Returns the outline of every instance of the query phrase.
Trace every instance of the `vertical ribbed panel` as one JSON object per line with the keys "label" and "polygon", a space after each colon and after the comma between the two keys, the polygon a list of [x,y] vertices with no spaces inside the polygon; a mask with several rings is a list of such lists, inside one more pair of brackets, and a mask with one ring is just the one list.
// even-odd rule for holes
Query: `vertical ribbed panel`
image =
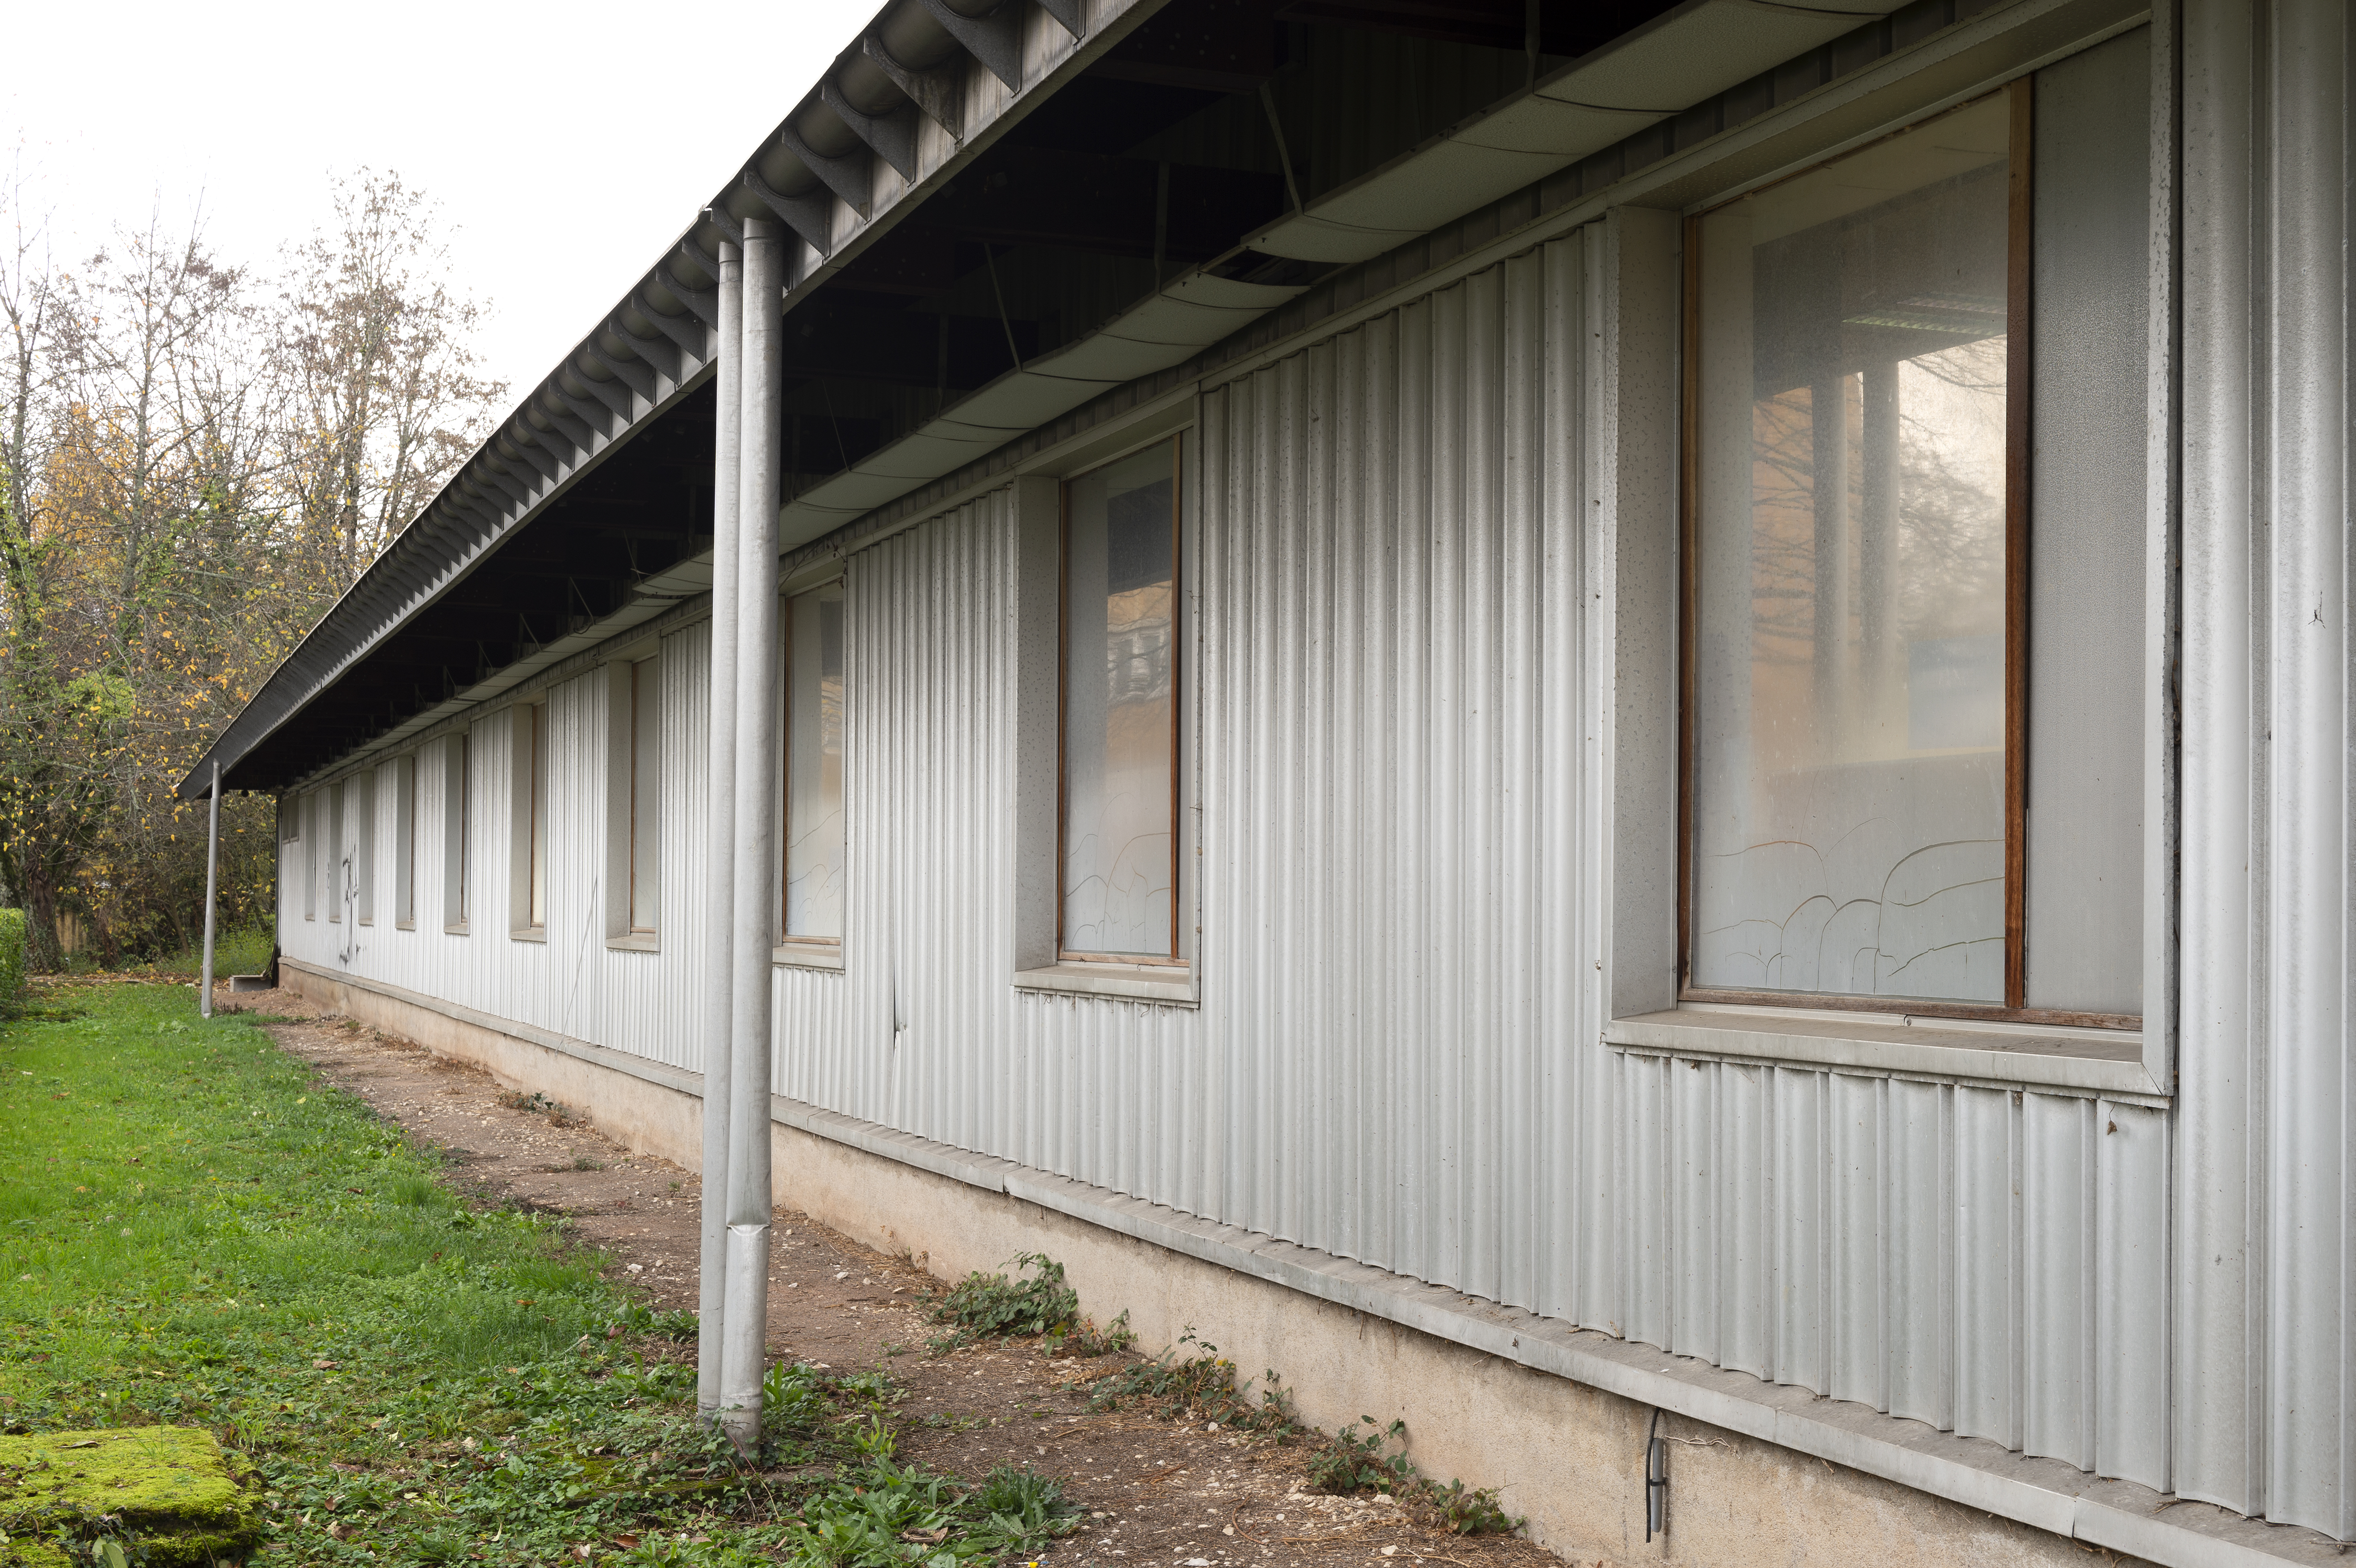
{"label": "vertical ribbed panel", "polygon": [[[443,739],[421,748],[416,773],[415,923],[406,929],[392,922],[390,885],[380,890],[380,918],[355,930],[350,952],[338,947],[339,928],[323,921],[281,920],[281,947],[295,958],[441,997],[464,1006],[691,1069],[700,1068],[700,987],[687,957],[701,941],[703,801],[690,781],[702,774],[708,626],[696,625],[669,639],[661,670],[663,722],[660,923],[655,952],[609,948],[605,937],[607,712],[605,668],[590,671],[549,690],[548,917],[544,941],[519,941],[509,935],[512,709],[493,711],[471,728],[468,930],[461,934],[444,929],[444,848],[449,827]],[[396,792],[382,769],[376,788],[379,880],[390,876]],[[288,865],[300,865],[303,844],[285,846]]]}
{"label": "vertical ribbed panel", "polygon": [[[2179,1236],[2174,1272],[2176,1488],[2182,1494],[2345,1538],[2356,1537],[2356,1244],[2351,1244],[2351,667],[2350,530],[2351,44],[2348,10],[2328,0],[2189,1],[2182,12],[2184,117],[2182,288],[2182,826]],[[2150,1158],[2152,1137],[2122,1119],[2119,1142]],[[2149,1267],[2106,1248],[2111,1266]]]}
{"label": "vertical ribbed panel", "polygon": [[[776,970],[776,1083],[783,1095],[1803,1387],[2161,1486],[2168,1475],[2163,1366],[2169,1127],[2165,1113],[2069,1095],[1619,1051],[1601,1046],[1612,812],[1605,752],[1614,697],[1612,371],[1600,362],[1613,308],[1595,229],[1529,251],[1205,393],[1200,407],[1185,751],[1196,817],[1199,1008],[1014,990],[1018,533],[1007,490],[861,549],[847,561],[847,892],[843,970]],[[696,626],[665,646],[661,951],[616,951],[602,939],[606,676],[593,671],[551,692],[553,807],[548,941],[508,935],[509,716],[492,713],[474,731],[474,931],[377,932],[352,967],[472,1008],[697,1068],[707,628]],[[434,750],[419,771],[419,911],[442,909],[443,773]],[[325,924],[287,921],[289,952],[332,965]]]}

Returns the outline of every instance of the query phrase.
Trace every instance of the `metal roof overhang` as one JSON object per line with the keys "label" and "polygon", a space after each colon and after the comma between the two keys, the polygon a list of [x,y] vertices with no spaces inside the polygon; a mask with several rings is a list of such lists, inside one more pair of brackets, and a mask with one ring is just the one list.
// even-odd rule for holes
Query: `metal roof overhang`
{"label": "metal roof overhang", "polygon": [[[883,243],[979,164],[984,187],[1012,177],[988,156],[1032,111],[1102,63],[1117,79],[1188,81],[1188,69],[1107,58],[1156,15],[1179,23],[1231,0],[1098,0],[1084,22],[1079,7],[1008,0],[981,15],[984,0],[895,0],[665,256],[513,413],[305,638],[177,787],[184,799],[208,794],[216,760],[227,788],[283,788],[358,747],[390,745],[709,589],[709,414],[695,411],[714,361],[712,255],[745,215],[775,212],[804,240],[786,305],[789,319],[821,320],[832,297],[861,298]],[[1755,0],[1684,0],[1305,204],[1294,197],[1091,330],[992,378],[794,495],[781,515],[780,546],[803,546],[1122,385],[1182,363],[1293,298],[1334,267],[1376,256],[1894,9],[1893,0],[1796,6]],[[849,91],[875,106],[879,69],[904,101],[886,113],[864,114]],[[858,146],[829,154],[811,140],[830,123],[854,134]],[[950,361],[950,315],[939,315],[941,365]],[[913,72],[894,51],[937,57]],[[999,324],[1017,349],[1001,295]],[[693,515],[700,462],[704,515]],[[985,260],[1003,242],[983,234]],[[1262,23],[1283,13],[1260,0]]]}

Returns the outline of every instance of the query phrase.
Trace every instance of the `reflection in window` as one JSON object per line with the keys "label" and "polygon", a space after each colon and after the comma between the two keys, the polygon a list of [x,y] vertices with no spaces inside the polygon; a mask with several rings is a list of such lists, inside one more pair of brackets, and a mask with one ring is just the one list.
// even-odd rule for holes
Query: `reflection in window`
{"label": "reflection in window", "polygon": [[1177,442],[1175,438],[1071,481],[1066,487],[1066,517],[1061,944],[1070,955],[1171,958],[1175,955],[1175,768]]}
{"label": "reflection in window", "polygon": [[547,706],[538,702],[524,709],[528,726],[528,837],[529,858],[528,925],[536,930],[546,925],[547,851]]}
{"label": "reflection in window", "polygon": [[2008,285],[2008,110],[1997,96],[1720,208],[1701,219],[1692,981],[1700,987],[1837,993],[1999,1003],[2005,999],[2006,439]]}
{"label": "reflection in window", "polygon": [[628,923],[632,933],[651,933],[657,930],[659,891],[659,790],[660,752],[659,664],[652,658],[628,665]]}
{"label": "reflection in window", "polygon": [[788,601],[786,618],[787,702],[784,932],[787,938],[840,943],[844,921],[844,592],[839,581]]}

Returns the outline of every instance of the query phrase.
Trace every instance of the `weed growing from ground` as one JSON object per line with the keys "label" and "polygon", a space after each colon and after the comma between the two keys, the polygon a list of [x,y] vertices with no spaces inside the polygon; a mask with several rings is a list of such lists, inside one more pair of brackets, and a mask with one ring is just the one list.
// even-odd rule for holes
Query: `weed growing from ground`
{"label": "weed growing from ground", "polygon": [[926,1341],[935,1355],[982,1340],[1047,1336],[1059,1339],[1069,1333],[1077,1321],[1077,1293],[1066,1284],[1063,1265],[1039,1253],[1023,1253],[1009,1261],[1018,1277],[973,1272],[962,1281],[930,1298],[931,1318],[949,1330]]}
{"label": "weed growing from ground", "polygon": [[[1393,1495],[1408,1505],[1410,1517],[1459,1534],[1512,1533],[1525,1521],[1505,1513],[1495,1488],[1467,1489],[1460,1478],[1443,1487],[1422,1474],[1404,1452],[1406,1424],[1401,1419],[1379,1428],[1372,1416],[1364,1416],[1334,1434],[1312,1454],[1305,1467],[1311,1482],[1323,1492],[1343,1495],[1373,1491]],[[1384,1452],[1394,1442],[1399,1445],[1396,1452]]]}
{"label": "weed growing from ground", "polygon": [[[1088,1384],[1090,1410],[1103,1413],[1135,1405],[1151,1406],[1174,1418],[1212,1422],[1223,1429],[1276,1439],[1318,1439],[1323,1435],[1295,1421],[1288,1396],[1274,1371],[1267,1371],[1256,1399],[1249,1382],[1237,1385],[1233,1362],[1219,1357],[1216,1347],[1196,1338],[1190,1327],[1179,1341],[1194,1352],[1182,1357],[1175,1349]],[[1460,1479],[1443,1486],[1422,1475],[1404,1452],[1406,1426],[1402,1420],[1379,1428],[1371,1416],[1316,1443],[1305,1465],[1311,1484],[1332,1494],[1382,1492],[1397,1496],[1415,1520],[1461,1534],[1511,1533],[1524,1522],[1505,1513],[1495,1488],[1468,1489]]]}
{"label": "weed growing from ground", "polygon": [[552,1125],[562,1128],[585,1125],[586,1118],[572,1108],[536,1091],[528,1094],[517,1090],[498,1095],[498,1103],[508,1108],[547,1117]]}
{"label": "weed growing from ground", "polygon": [[1264,1386],[1255,1399],[1249,1381],[1237,1385],[1234,1362],[1219,1358],[1216,1346],[1197,1339],[1190,1327],[1180,1339],[1180,1346],[1194,1346],[1194,1353],[1182,1357],[1174,1348],[1159,1357],[1130,1366],[1090,1385],[1090,1410],[1104,1413],[1138,1402],[1162,1407],[1169,1413],[1214,1422],[1225,1429],[1282,1438],[1296,1430],[1280,1379],[1271,1369],[1264,1374]]}
{"label": "weed growing from ground", "polygon": [[1100,1330],[1093,1318],[1085,1318],[1058,1341],[1052,1339],[1045,1353],[1082,1359],[1091,1359],[1127,1352],[1134,1348],[1137,1337],[1129,1327],[1129,1313],[1125,1308]]}

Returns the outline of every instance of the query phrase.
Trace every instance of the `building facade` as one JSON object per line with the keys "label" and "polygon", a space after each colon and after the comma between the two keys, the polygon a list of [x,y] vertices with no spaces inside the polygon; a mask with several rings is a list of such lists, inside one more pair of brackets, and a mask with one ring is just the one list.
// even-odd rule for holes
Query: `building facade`
{"label": "building facade", "polygon": [[[1806,9],[1718,0],[1595,17],[1462,10],[1407,36],[1342,6],[889,7],[733,186],[337,608],[216,749],[230,787],[281,791],[280,959],[289,983],[565,1098],[645,1147],[694,1164],[711,987],[714,266],[753,221],[787,226],[779,635],[736,656],[773,664],[779,696],[776,865],[734,869],[769,890],[776,1199],[947,1273],[1037,1245],[1067,1260],[1088,1304],[1172,1341],[1190,1324],[1294,1386],[1312,1419],[1404,1414],[1425,1467],[1491,1483],[1565,1556],[2074,1562],[2082,1543],[2166,1563],[2322,1560],[2356,1533],[2350,1103],[2349,21],[2334,5],[2056,0]],[[1665,1533],[1644,1542],[1644,1425],[1657,1407],[1678,1434]]]}

